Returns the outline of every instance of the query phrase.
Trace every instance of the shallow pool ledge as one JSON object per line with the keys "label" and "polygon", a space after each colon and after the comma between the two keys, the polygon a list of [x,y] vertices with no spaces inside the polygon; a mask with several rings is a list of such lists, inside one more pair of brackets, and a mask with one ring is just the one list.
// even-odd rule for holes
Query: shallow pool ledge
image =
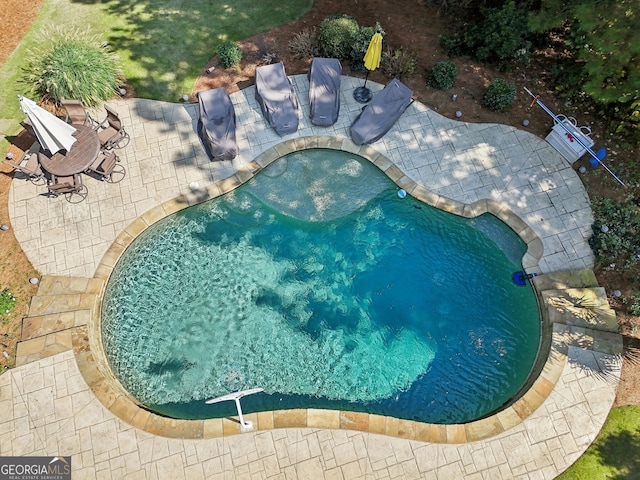
{"label": "shallow pool ledge", "polygon": [[[88,324],[85,331],[73,336],[73,346],[79,368],[95,396],[115,415],[135,427],[164,437],[193,439],[222,437],[241,433],[239,421],[234,418],[199,420],[172,419],[155,414],[136,402],[113,375],[106,360],[101,339],[101,304],[107,282],[119,258],[133,240],[154,223],[180,210],[230,192],[252,178],[264,168],[282,156],[300,150],[315,148],[342,150],[358,155],[374,164],[402,189],[418,200],[447,212],[470,218],[489,213],[499,218],[519,235],[528,246],[522,265],[528,273],[539,273],[533,283],[540,302],[543,332],[547,339],[542,346],[536,366],[523,391],[509,404],[493,415],[469,423],[445,425],[424,423],[365,413],[311,409],[298,409],[244,414],[245,418],[253,423],[254,431],[293,427],[355,430],[426,442],[455,444],[476,441],[500,435],[523,424],[550,396],[567,366],[569,348],[590,350],[611,359],[619,358],[622,352],[621,336],[597,323],[583,325],[575,318],[558,312],[553,300],[562,294],[541,295],[543,291],[562,292],[569,289],[594,288],[592,272],[584,282],[580,272],[562,272],[558,274],[541,275],[538,263],[543,254],[542,242],[528,225],[507,207],[495,201],[487,199],[465,204],[428,191],[405,174],[388,158],[369,146],[358,146],[348,139],[325,136],[313,136],[284,141],[265,151],[232,176],[202,188],[195,186],[180,196],[155,207],[133,221],[121,232],[102,258],[94,277],[102,280],[102,288]],[[612,359],[609,375],[617,381],[620,371]]]}

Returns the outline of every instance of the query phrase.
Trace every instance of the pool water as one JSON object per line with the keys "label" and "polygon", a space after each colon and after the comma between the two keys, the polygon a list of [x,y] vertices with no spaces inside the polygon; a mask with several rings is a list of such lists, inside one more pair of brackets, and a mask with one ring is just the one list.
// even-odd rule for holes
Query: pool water
{"label": "pool water", "polygon": [[108,362],[123,386],[143,404],[161,414],[181,418],[210,418],[236,415],[233,402],[206,405],[203,401],[234,391],[260,387],[265,392],[242,399],[244,413],[287,408],[325,408],[360,411],[433,423],[461,423],[482,417],[505,404],[524,383],[535,361],[540,337],[540,319],[532,287],[514,286],[510,275],[520,267],[526,246],[507,226],[489,214],[467,220],[424,205],[409,196],[399,199],[397,187],[376,167],[354,155],[330,150],[305,150],[277,160],[247,184],[219,198],[174,214],[144,231],[123,254],[109,280],[103,304],[102,335]]}

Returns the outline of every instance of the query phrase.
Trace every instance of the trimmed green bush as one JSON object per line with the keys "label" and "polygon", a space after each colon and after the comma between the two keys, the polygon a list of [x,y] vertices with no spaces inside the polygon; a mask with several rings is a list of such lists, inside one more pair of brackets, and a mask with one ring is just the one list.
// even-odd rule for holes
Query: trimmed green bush
{"label": "trimmed green bush", "polygon": [[417,65],[417,57],[415,53],[408,51],[401,47],[392,54],[390,51],[383,55],[381,63],[381,68],[385,74],[401,79],[406,76],[411,75],[415,72]]}
{"label": "trimmed green bush", "polygon": [[358,32],[354,38],[351,45],[351,52],[350,57],[352,70],[357,71],[365,71],[364,60],[364,55],[365,55],[371,40],[375,33],[380,33],[384,38],[385,32],[377,21],[374,27],[360,27]]}
{"label": "trimmed green bush", "polygon": [[229,68],[237,66],[240,62],[242,58],[242,51],[238,44],[230,40],[226,40],[218,47],[218,56],[222,64],[225,68]]}
{"label": "trimmed green bush", "polygon": [[59,103],[64,98],[81,100],[86,106],[94,106],[115,95],[122,81],[118,58],[109,51],[108,45],[89,33],[76,30],[64,31],[60,29],[52,29],[44,32],[29,53],[30,60],[25,67],[23,80],[30,88],[33,95]]}
{"label": "trimmed green bush", "polygon": [[428,85],[442,90],[446,90],[450,88],[454,85],[457,74],[457,69],[454,63],[450,61],[439,61],[433,66],[430,77],[427,82]]}
{"label": "trimmed green bush", "polygon": [[356,20],[349,15],[333,15],[329,16],[322,21],[320,25],[320,35],[319,37],[321,49],[326,57],[337,58],[341,60],[346,60],[350,58],[353,43],[360,30],[360,28]]}
{"label": "trimmed green bush", "polygon": [[516,92],[516,86],[502,79],[497,79],[492,82],[485,93],[482,100],[483,105],[491,110],[500,112],[513,103]]}

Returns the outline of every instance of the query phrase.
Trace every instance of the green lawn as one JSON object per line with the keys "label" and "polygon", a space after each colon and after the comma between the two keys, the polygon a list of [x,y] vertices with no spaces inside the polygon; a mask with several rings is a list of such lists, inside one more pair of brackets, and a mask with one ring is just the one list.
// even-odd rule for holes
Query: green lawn
{"label": "green lawn", "polygon": [[566,471],[555,480],[623,480],[640,479],[640,458],[636,455],[640,448],[640,406],[628,406],[617,408],[612,410],[597,438],[585,453]]}
{"label": "green lawn", "polygon": [[[16,95],[27,91],[26,86],[20,85],[21,69],[39,33],[50,24],[63,28],[86,27],[106,40],[120,57],[127,81],[135,88],[137,96],[175,102],[185,93],[190,93],[198,73],[209,58],[214,55],[220,42],[226,39],[239,40],[292,21],[304,14],[312,6],[312,0],[281,0],[274,2],[247,0],[235,0],[231,2],[220,0],[86,0],[82,1],[48,0],[44,5],[36,21],[21,44],[0,70],[0,81],[3,86],[0,92],[0,133],[4,136],[14,134],[23,115],[20,111]],[[0,153],[6,150],[7,142],[0,143]]]}

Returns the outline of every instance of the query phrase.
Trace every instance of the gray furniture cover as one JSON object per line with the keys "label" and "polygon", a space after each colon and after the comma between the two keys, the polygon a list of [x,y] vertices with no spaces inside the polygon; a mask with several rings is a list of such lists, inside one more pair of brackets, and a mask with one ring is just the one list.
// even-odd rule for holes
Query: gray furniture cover
{"label": "gray furniture cover", "polygon": [[375,95],[369,104],[365,106],[361,112],[351,125],[350,130],[352,140],[358,145],[373,143],[383,137],[400,117],[404,111],[412,102],[413,91],[396,79],[392,79],[383,89]]}
{"label": "gray furniture cover", "polygon": [[282,62],[256,67],[256,82],[255,97],[261,108],[264,117],[268,124],[280,135],[295,133],[298,128],[298,101],[292,84],[287,76]]}
{"label": "gray furniture cover", "polygon": [[309,92],[310,110],[310,115],[312,124],[320,126],[332,126],[337,120],[339,115],[340,105],[340,87],[342,67],[338,59],[332,58],[313,58],[308,75],[310,86]]}
{"label": "gray furniture cover", "polygon": [[236,119],[235,110],[228,93],[223,87],[200,92],[198,96],[199,104],[199,116],[197,130],[210,160],[231,160],[237,157],[238,151],[236,140]]}

